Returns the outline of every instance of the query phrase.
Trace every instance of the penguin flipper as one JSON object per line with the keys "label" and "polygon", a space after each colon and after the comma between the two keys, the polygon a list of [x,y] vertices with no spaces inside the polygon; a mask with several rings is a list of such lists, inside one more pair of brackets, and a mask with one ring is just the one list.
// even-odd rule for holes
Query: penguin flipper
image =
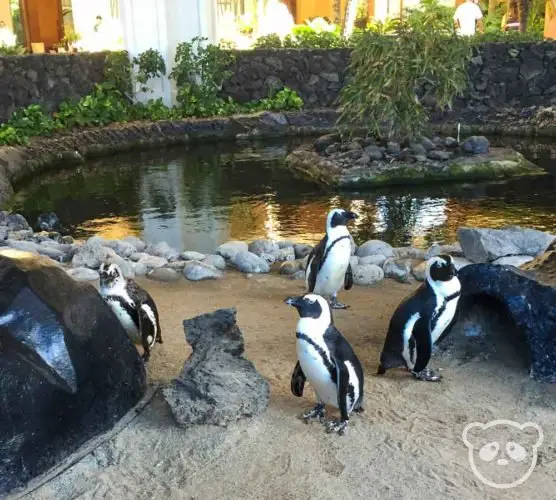
{"label": "penguin flipper", "polygon": [[338,404],[340,411],[342,420],[348,420],[349,418],[347,407],[347,403],[349,380],[349,372],[345,364],[335,360],[336,369],[337,373],[337,388]]}
{"label": "penguin flipper", "polygon": [[429,323],[425,319],[421,318],[416,323],[413,329],[413,333],[416,343],[416,350],[417,352],[416,361],[412,371],[418,373],[424,370],[427,366],[430,360],[432,352],[432,347],[430,327]]}
{"label": "penguin flipper", "polygon": [[301,367],[299,362],[297,362],[294,369],[291,379],[291,391],[294,396],[299,397],[303,397],[304,386],[306,381],[306,377]]}
{"label": "penguin flipper", "polygon": [[345,275],[344,284],[344,288],[345,290],[349,290],[352,288],[353,284],[353,273],[352,269],[351,264],[349,264]]}
{"label": "penguin flipper", "polygon": [[306,274],[307,288],[309,293],[312,293],[314,291],[316,284],[318,272],[322,266],[325,252],[326,248],[327,236],[325,236],[313,249],[309,255],[307,262],[306,269]]}
{"label": "penguin flipper", "polygon": [[150,351],[156,341],[155,334],[151,320],[144,309],[139,304],[137,307],[137,311],[139,323],[139,333],[141,340],[142,346],[144,351],[143,358],[146,362],[150,359]]}

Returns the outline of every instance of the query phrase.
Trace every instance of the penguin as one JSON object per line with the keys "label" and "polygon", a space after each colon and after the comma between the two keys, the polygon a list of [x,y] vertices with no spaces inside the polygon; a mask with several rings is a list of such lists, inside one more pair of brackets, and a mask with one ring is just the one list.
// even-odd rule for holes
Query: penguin
{"label": "penguin", "polygon": [[353,285],[353,275],[350,263],[351,255],[351,236],[346,226],[349,221],[358,218],[357,214],[341,209],[333,209],[328,213],[326,225],[326,234],[314,248],[309,255],[305,271],[305,277],[307,293],[313,293],[324,296],[330,297],[330,304],[333,309],[345,309],[350,307],[337,301],[337,294],[343,285],[346,291],[351,289]]}
{"label": "penguin", "polygon": [[141,343],[144,350],[143,357],[145,363],[149,361],[151,350],[156,342],[163,344],[158,312],[155,304],[150,294],[131,279],[126,279],[118,265],[113,263],[103,263],[99,269],[100,281],[100,294],[108,304],[121,322],[132,341],[137,344]]}
{"label": "penguin", "polygon": [[363,398],[364,376],[361,364],[349,343],[334,325],[331,308],[324,298],[316,294],[288,297],[284,302],[296,308],[300,317],[296,330],[298,359],[291,378],[291,390],[294,396],[302,398],[305,383],[308,379],[317,396],[318,402],[313,409],[303,414],[305,422],[312,420],[324,421],[326,404],[340,409],[341,419],[325,422],[327,432],[336,432],[341,435],[346,433],[350,414],[363,412]]}
{"label": "penguin", "polygon": [[405,365],[416,380],[438,382],[443,378],[428,367],[434,345],[449,332],[455,320],[461,290],[461,286],[451,255],[439,255],[428,259],[426,266],[426,282],[398,305],[391,319],[381,355],[377,374],[382,375],[389,369]]}

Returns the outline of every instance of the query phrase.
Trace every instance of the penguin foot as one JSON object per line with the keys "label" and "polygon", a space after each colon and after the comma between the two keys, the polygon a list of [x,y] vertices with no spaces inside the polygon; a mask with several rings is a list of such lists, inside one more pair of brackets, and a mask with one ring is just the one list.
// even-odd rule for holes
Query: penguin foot
{"label": "penguin foot", "polygon": [[332,297],[330,301],[330,307],[333,309],[347,309],[351,306],[342,303],[338,301],[335,297]]}
{"label": "penguin foot", "polygon": [[434,382],[439,382],[442,378],[441,374],[437,374],[432,370],[428,368],[427,368],[419,372],[411,372],[416,379],[421,381]]}
{"label": "penguin foot", "polygon": [[340,435],[344,435],[347,431],[348,421],[346,420],[332,420],[325,423],[327,433],[331,433],[335,432],[339,434]]}
{"label": "penguin foot", "polygon": [[302,417],[305,421],[307,423],[311,420],[316,420],[320,422],[321,422],[325,419],[324,405],[319,403],[312,409],[302,415]]}

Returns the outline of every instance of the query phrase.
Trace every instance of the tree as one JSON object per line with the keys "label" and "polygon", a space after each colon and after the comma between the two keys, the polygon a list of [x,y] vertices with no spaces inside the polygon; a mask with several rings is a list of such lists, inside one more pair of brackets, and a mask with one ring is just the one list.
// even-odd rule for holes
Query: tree
{"label": "tree", "polygon": [[520,23],[519,31],[523,33],[526,32],[528,23],[529,11],[529,0],[517,0],[519,25]]}

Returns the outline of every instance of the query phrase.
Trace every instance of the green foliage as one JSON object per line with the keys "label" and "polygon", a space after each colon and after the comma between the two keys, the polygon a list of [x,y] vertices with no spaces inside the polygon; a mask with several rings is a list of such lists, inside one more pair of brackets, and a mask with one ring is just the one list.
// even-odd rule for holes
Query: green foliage
{"label": "green foliage", "polygon": [[413,31],[418,31],[431,30],[436,33],[450,34],[454,32],[454,23],[453,19],[455,8],[443,5],[437,0],[421,0],[419,5],[415,8],[406,10],[405,21]]}
{"label": "green foliage", "polygon": [[142,92],[147,92],[148,88],[146,85],[151,78],[161,77],[166,75],[166,67],[165,62],[159,50],[149,49],[146,51],[141,53],[136,57],[133,58],[132,64],[137,67],[136,78],[137,82],[140,84]]}
{"label": "green foliage", "polygon": [[320,48],[325,49],[345,47],[346,45],[346,39],[342,37],[340,27],[336,27],[333,31],[318,31],[309,26],[297,26],[292,31],[292,35],[287,35],[284,40],[283,45],[284,48]]}
{"label": "green foliage", "polygon": [[278,35],[274,34],[268,34],[270,35],[265,35],[258,38],[255,42],[253,46],[254,49],[278,49],[283,48],[282,41]]}
{"label": "green foliage", "polygon": [[28,143],[28,137],[18,132],[16,128],[10,125],[2,124],[0,127],[0,144],[5,145],[24,145]]}
{"label": "green foliage", "polygon": [[2,56],[23,55],[25,52],[25,48],[21,46],[18,45],[14,46],[8,46],[4,44],[0,44],[0,55]]}
{"label": "green foliage", "polygon": [[434,101],[439,108],[450,107],[454,97],[464,90],[467,82],[466,66],[472,52],[467,41],[459,37],[446,35],[446,24],[442,17],[430,16],[426,26],[407,18],[396,22],[395,36],[385,36],[380,32],[369,30],[360,39],[352,54],[349,69],[352,79],[341,92],[342,114],[339,123],[352,122],[365,124],[377,136],[393,137],[399,140],[415,136],[421,132],[428,119],[428,113],[422,101]]}
{"label": "green foliage", "polygon": [[123,96],[129,95],[131,92],[131,72],[132,66],[127,51],[120,51],[118,52],[110,52],[107,56],[105,62],[103,89],[108,92],[113,92]]}

